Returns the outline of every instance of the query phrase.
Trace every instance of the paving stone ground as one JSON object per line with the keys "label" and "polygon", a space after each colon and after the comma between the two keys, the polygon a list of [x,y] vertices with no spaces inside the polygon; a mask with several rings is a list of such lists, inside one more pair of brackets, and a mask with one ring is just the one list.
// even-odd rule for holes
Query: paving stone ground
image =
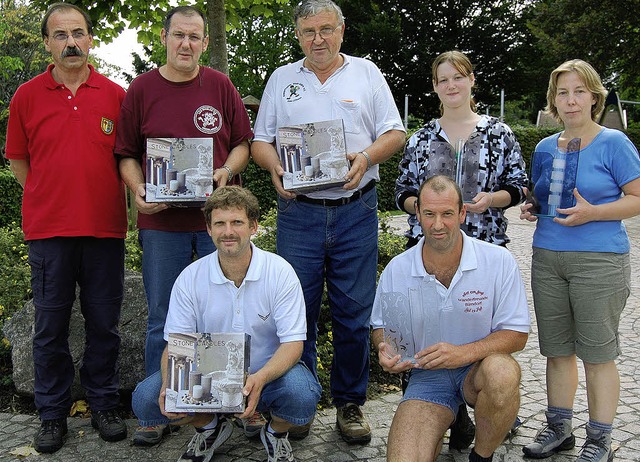
{"label": "paving stone ground", "polygon": [[[621,395],[613,436],[615,459],[621,462],[640,461],[640,394],[637,383],[640,375],[640,217],[626,221],[631,240],[632,292],[620,322],[620,339],[623,353],[618,362],[621,379]],[[364,409],[373,430],[372,442],[366,446],[348,445],[342,441],[335,429],[335,409],[327,409],[319,412],[309,437],[302,441],[291,442],[298,462],[336,462],[359,461],[381,462],[385,460],[387,436],[392,417],[400,397],[399,393],[392,393],[367,402]],[[144,449],[132,446],[129,439],[115,443],[107,443],[101,440],[91,427],[89,419],[69,418],[69,436],[64,447],[54,455],[31,455],[21,460],[30,461],[71,462],[147,461],[154,462],[176,461],[184,450],[193,432],[186,428],[165,438],[160,445]],[[524,423],[517,434],[511,437],[497,450],[494,461],[499,462],[522,461],[522,446],[530,442],[543,422],[546,404],[545,387],[545,362],[538,352],[537,341],[537,328],[532,310],[533,327],[526,348],[516,356],[522,367],[522,402],[519,414]],[[39,422],[36,416],[0,414],[0,462],[19,460],[9,452],[30,445]],[[516,208],[506,213],[510,220],[509,234],[513,242],[508,246],[516,258],[522,271],[531,304],[530,275],[531,241],[534,225],[518,220]],[[260,442],[247,440],[237,428],[232,437],[214,457],[213,462],[260,461],[265,459],[265,452]],[[576,438],[576,448],[548,460],[555,462],[574,462],[585,437],[584,427],[588,419],[583,370],[576,399],[574,423]],[[468,451],[448,451],[446,444],[437,462],[460,462],[468,460]],[[392,225],[401,230],[407,225],[402,217],[393,218]],[[130,436],[137,422],[130,419],[128,423]]]}

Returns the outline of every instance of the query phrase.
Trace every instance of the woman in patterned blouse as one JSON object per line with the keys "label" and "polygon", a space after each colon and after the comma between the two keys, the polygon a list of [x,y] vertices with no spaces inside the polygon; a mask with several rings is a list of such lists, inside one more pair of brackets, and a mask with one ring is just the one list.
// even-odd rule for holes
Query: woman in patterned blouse
{"label": "woman in patterned blouse", "polygon": [[411,136],[405,147],[404,154],[399,166],[401,173],[396,182],[396,203],[399,209],[406,211],[409,215],[408,221],[410,229],[405,233],[408,238],[407,248],[416,244],[423,235],[415,213],[415,203],[420,184],[428,178],[437,174],[445,174],[453,177],[456,173],[456,157],[461,158],[464,169],[462,190],[465,197],[467,216],[461,228],[467,235],[489,242],[505,246],[509,241],[506,232],[508,222],[504,214],[504,209],[519,204],[524,198],[523,187],[527,186],[527,178],[519,144],[510,128],[496,118],[475,113],[476,106],[471,94],[475,81],[471,63],[465,54],[457,51],[449,51],[438,56],[432,64],[433,87],[440,100],[441,117],[431,121]]}

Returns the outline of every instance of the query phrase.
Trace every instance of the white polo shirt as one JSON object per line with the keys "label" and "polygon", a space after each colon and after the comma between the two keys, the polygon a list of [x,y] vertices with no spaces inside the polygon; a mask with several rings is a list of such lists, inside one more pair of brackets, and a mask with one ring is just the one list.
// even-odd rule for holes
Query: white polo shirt
{"label": "white polo shirt", "polygon": [[262,250],[252,245],[252,258],[246,275],[240,287],[236,287],[234,283],[226,278],[220,268],[217,251],[196,261],[183,270],[173,286],[164,331],[165,341],[170,333],[186,333],[243,332],[251,335],[250,372],[254,373],[263,367],[282,343],[306,340],[306,310],[300,282],[293,268],[282,257]]}
{"label": "white polo shirt", "polygon": [[[344,120],[347,153],[358,152],[370,146],[376,139],[389,130],[405,130],[397,108],[386,80],[375,64],[365,59],[342,54],[345,62],[322,84],[314,73],[303,65],[305,59],[279,67],[270,77],[264,92],[254,128],[255,140],[273,143],[278,127],[337,119]],[[354,192],[338,187],[307,194],[310,197],[331,199],[349,196]],[[365,186],[371,179],[379,180],[378,166],[374,165],[363,177],[359,187]]]}
{"label": "white polo shirt", "polygon": [[529,333],[530,321],[525,289],[517,263],[509,251],[504,248],[469,237],[460,231],[463,241],[463,247],[460,264],[448,289],[425,270],[422,259],[423,237],[417,245],[397,256],[387,265],[380,278],[373,307],[371,322],[373,328],[383,328],[382,303],[393,298],[407,300],[407,304],[398,306],[411,320],[412,328],[421,332],[414,332],[416,351],[439,342],[461,345],[477,341],[486,337],[493,332],[501,330],[510,330]]}

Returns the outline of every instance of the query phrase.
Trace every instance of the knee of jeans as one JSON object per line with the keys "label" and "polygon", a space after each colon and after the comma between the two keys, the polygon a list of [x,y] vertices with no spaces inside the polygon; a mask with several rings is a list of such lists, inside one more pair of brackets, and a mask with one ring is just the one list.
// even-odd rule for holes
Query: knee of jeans
{"label": "knee of jeans", "polygon": [[158,371],[137,384],[137,385],[132,394],[131,403],[134,414],[139,418],[147,413],[146,410],[153,408],[159,408],[158,398],[159,398],[161,384],[160,371]]}

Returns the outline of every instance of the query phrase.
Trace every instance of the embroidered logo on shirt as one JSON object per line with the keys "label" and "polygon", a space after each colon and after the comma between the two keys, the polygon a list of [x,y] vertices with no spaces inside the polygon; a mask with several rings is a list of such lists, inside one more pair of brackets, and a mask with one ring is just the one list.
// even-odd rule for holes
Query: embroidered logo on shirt
{"label": "embroidered logo on shirt", "polygon": [[302,99],[302,93],[306,91],[305,86],[301,83],[292,83],[286,86],[284,90],[282,95],[286,100],[288,102],[293,102]]}
{"label": "embroidered logo on shirt", "polygon": [[487,304],[488,297],[483,291],[477,290],[470,290],[464,292],[460,298],[457,298],[459,302],[464,304],[464,313],[477,313],[482,311],[486,302]]}
{"label": "embroidered logo on shirt", "polygon": [[101,129],[105,135],[110,135],[113,133],[114,127],[114,122],[106,117],[102,117],[101,120]]}
{"label": "embroidered logo on shirt", "polygon": [[198,130],[206,134],[213,134],[218,132],[222,127],[223,122],[221,113],[214,107],[207,105],[203,105],[196,110],[194,114],[194,123]]}
{"label": "embroidered logo on shirt", "polygon": [[258,313],[259,318],[263,321],[265,321],[270,317],[270,313],[265,314],[267,315],[262,315]]}

